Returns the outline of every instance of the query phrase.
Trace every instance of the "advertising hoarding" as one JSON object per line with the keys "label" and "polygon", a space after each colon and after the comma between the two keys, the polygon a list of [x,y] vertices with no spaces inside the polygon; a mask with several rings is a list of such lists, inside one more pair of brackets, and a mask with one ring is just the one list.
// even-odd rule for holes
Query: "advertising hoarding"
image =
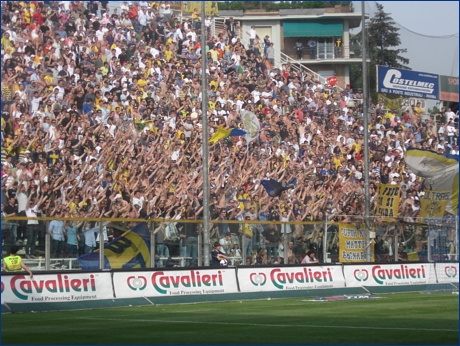
{"label": "advertising hoarding", "polygon": [[346,281],[346,286],[349,287],[374,286],[392,286],[415,285],[419,285],[432,283],[436,283],[436,278],[431,275],[434,271],[433,264],[429,263],[409,264],[407,262],[403,264],[379,265],[381,264],[371,265],[349,265],[351,266],[345,265],[343,271]]}
{"label": "advertising hoarding", "polygon": [[435,265],[435,269],[438,283],[458,283],[459,281],[459,263],[436,263]]}
{"label": "advertising hoarding", "polygon": [[155,297],[193,295],[225,294],[238,292],[235,270],[234,268],[225,268],[219,269],[192,270],[169,271],[135,272],[117,272],[113,273],[113,281],[116,298]]}
{"label": "advertising hoarding", "polygon": [[380,66],[376,66],[377,70],[377,92],[405,97],[411,97],[438,100],[439,98],[439,75],[430,73]]}
{"label": "advertising hoarding", "polygon": [[1,280],[1,294],[2,304],[6,303],[69,302],[92,300],[113,299],[113,293],[111,277],[111,273],[86,273],[72,274],[36,274],[32,279],[27,275],[2,275]]}
{"label": "advertising hoarding", "polygon": [[439,83],[439,100],[446,101],[455,102],[459,102],[459,78],[451,76],[440,75],[439,78],[440,82]]}
{"label": "advertising hoarding", "polygon": [[237,273],[240,290],[242,292],[263,292],[274,291],[297,290],[322,289],[335,288],[341,288],[345,287],[345,281],[343,275],[341,266],[301,266],[297,267],[283,267],[269,268],[265,267],[239,268]]}

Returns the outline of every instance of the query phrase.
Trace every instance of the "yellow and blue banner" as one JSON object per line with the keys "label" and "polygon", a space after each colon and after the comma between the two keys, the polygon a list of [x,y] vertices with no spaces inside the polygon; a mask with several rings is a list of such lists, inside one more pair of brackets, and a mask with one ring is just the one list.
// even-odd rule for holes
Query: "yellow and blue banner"
{"label": "yellow and blue banner", "polygon": [[218,126],[218,128],[209,141],[209,143],[215,143],[230,136],[242,136],[246,134],[246,131],[237,128],[229,129],[228,130],[220,126]]}
{"label": "yellow and blue banner", "polygon": [[[123,234],[104,246],[104,269],[121,269],[144,268],[150,268],[150,232],[146,223],[139,223],[138,225]],[[91,253],[77,257],[83,270],[99,270],[99,249]]]}

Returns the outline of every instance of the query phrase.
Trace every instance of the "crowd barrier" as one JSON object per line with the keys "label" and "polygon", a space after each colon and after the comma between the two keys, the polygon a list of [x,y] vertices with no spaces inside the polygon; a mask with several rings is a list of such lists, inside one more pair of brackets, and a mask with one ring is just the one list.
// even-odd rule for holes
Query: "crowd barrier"
{"label": "crowd barrier", "polygon": [[387,264],[364,263],[362,264],[344,264],[313,266],[256,266],[196,268],[187,270],[182,268],[123,271],[119,270],[77,273],[73,272],[55,273],[40,273],[31,278],[26,274],[5,273],[1,279],[1,294],[2,312],[64,310],[118,306],[159,304],[250,299],[258,299],[268,297],[283,298],[307,296],[321,296],[349,292],[360,294],[372,293],[373,289],[379,287],[389,288],[404,287],[401,291],[419,291],[428,285],[444,283],[458,286],[458,263],[421,263]]}

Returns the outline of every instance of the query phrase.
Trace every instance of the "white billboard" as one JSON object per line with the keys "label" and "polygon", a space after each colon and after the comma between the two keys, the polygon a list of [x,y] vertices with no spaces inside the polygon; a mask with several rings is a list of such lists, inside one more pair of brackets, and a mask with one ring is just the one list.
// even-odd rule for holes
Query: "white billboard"
{"label": "white billboard", "polygon": [[1,296],[2,304],[7,303],[70,302],[91,300],[114,299],[110,273],[80,273],[76,274],[36,274],[32,279],[27,275],[2,275],[1,280]]}
{"label": "white billboard", "polygon": [[458,283],[459,281],[459,274],[458,276],[459,268],[459,263],[436,263],[435,266],[436,274],[438,283]]}
{"label": "white billboard", "polygon": [[235,272],[235,268],[227,268],[223,269],[186,270],[174,271],[131,272],[113,272],[113,281],[116,298],[151,297],[178,296],[189,295],[200,295],[221,294],[234,293],[238,292]]}
{"label": "white billboard", "polygon": [[376,286],[390,286],[413,285],[419,285],[423,284],[436,283],[434,272],[433,264],[427,263],[421,263],[419,264],[399,264],[377,265],[345,265],[343,271],[346,281],[346,286],[349,287]]}
{"label": "white billboard", "polygon": [[242,292],[259,292],[274,291],[297,290],[321,289],[334,288],[341,288],[345,287],[345,281],[342,272],[342,266],[305,266],[303,267],[289,267],[267,268],[263,267],[243,268],[239,268],[237,273],[240,290]]}

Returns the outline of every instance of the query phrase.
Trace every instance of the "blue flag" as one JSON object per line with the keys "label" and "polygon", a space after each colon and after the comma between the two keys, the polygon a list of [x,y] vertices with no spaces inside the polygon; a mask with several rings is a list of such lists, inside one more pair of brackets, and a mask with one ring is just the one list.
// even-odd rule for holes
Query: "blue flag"
{"label": "blue flag", "polygon": [[238,128],[233,128],[230,133],[229,135],[230,137],[233,136],[242,136],[246,134],[246,131],[243,130]]}
{"label": "blue flag", "polygon": [[[150,232],[146,223],[142,222],[104,246],[104,269],[120,269],[143,268],[150,268]],[[77,257],[83,270],[95,270],[99,269],[99,249],[91,253]]]}
{"label": "blue flag", "polygon": [[296,178],[294,178],[288,183],[281,183],[273,179],[266,180],[262,180],[261,183],[263,185],[267,192],[270,197],[276,197],[280,195],[284,191],[289,189],[294,188],[297,182]]}

